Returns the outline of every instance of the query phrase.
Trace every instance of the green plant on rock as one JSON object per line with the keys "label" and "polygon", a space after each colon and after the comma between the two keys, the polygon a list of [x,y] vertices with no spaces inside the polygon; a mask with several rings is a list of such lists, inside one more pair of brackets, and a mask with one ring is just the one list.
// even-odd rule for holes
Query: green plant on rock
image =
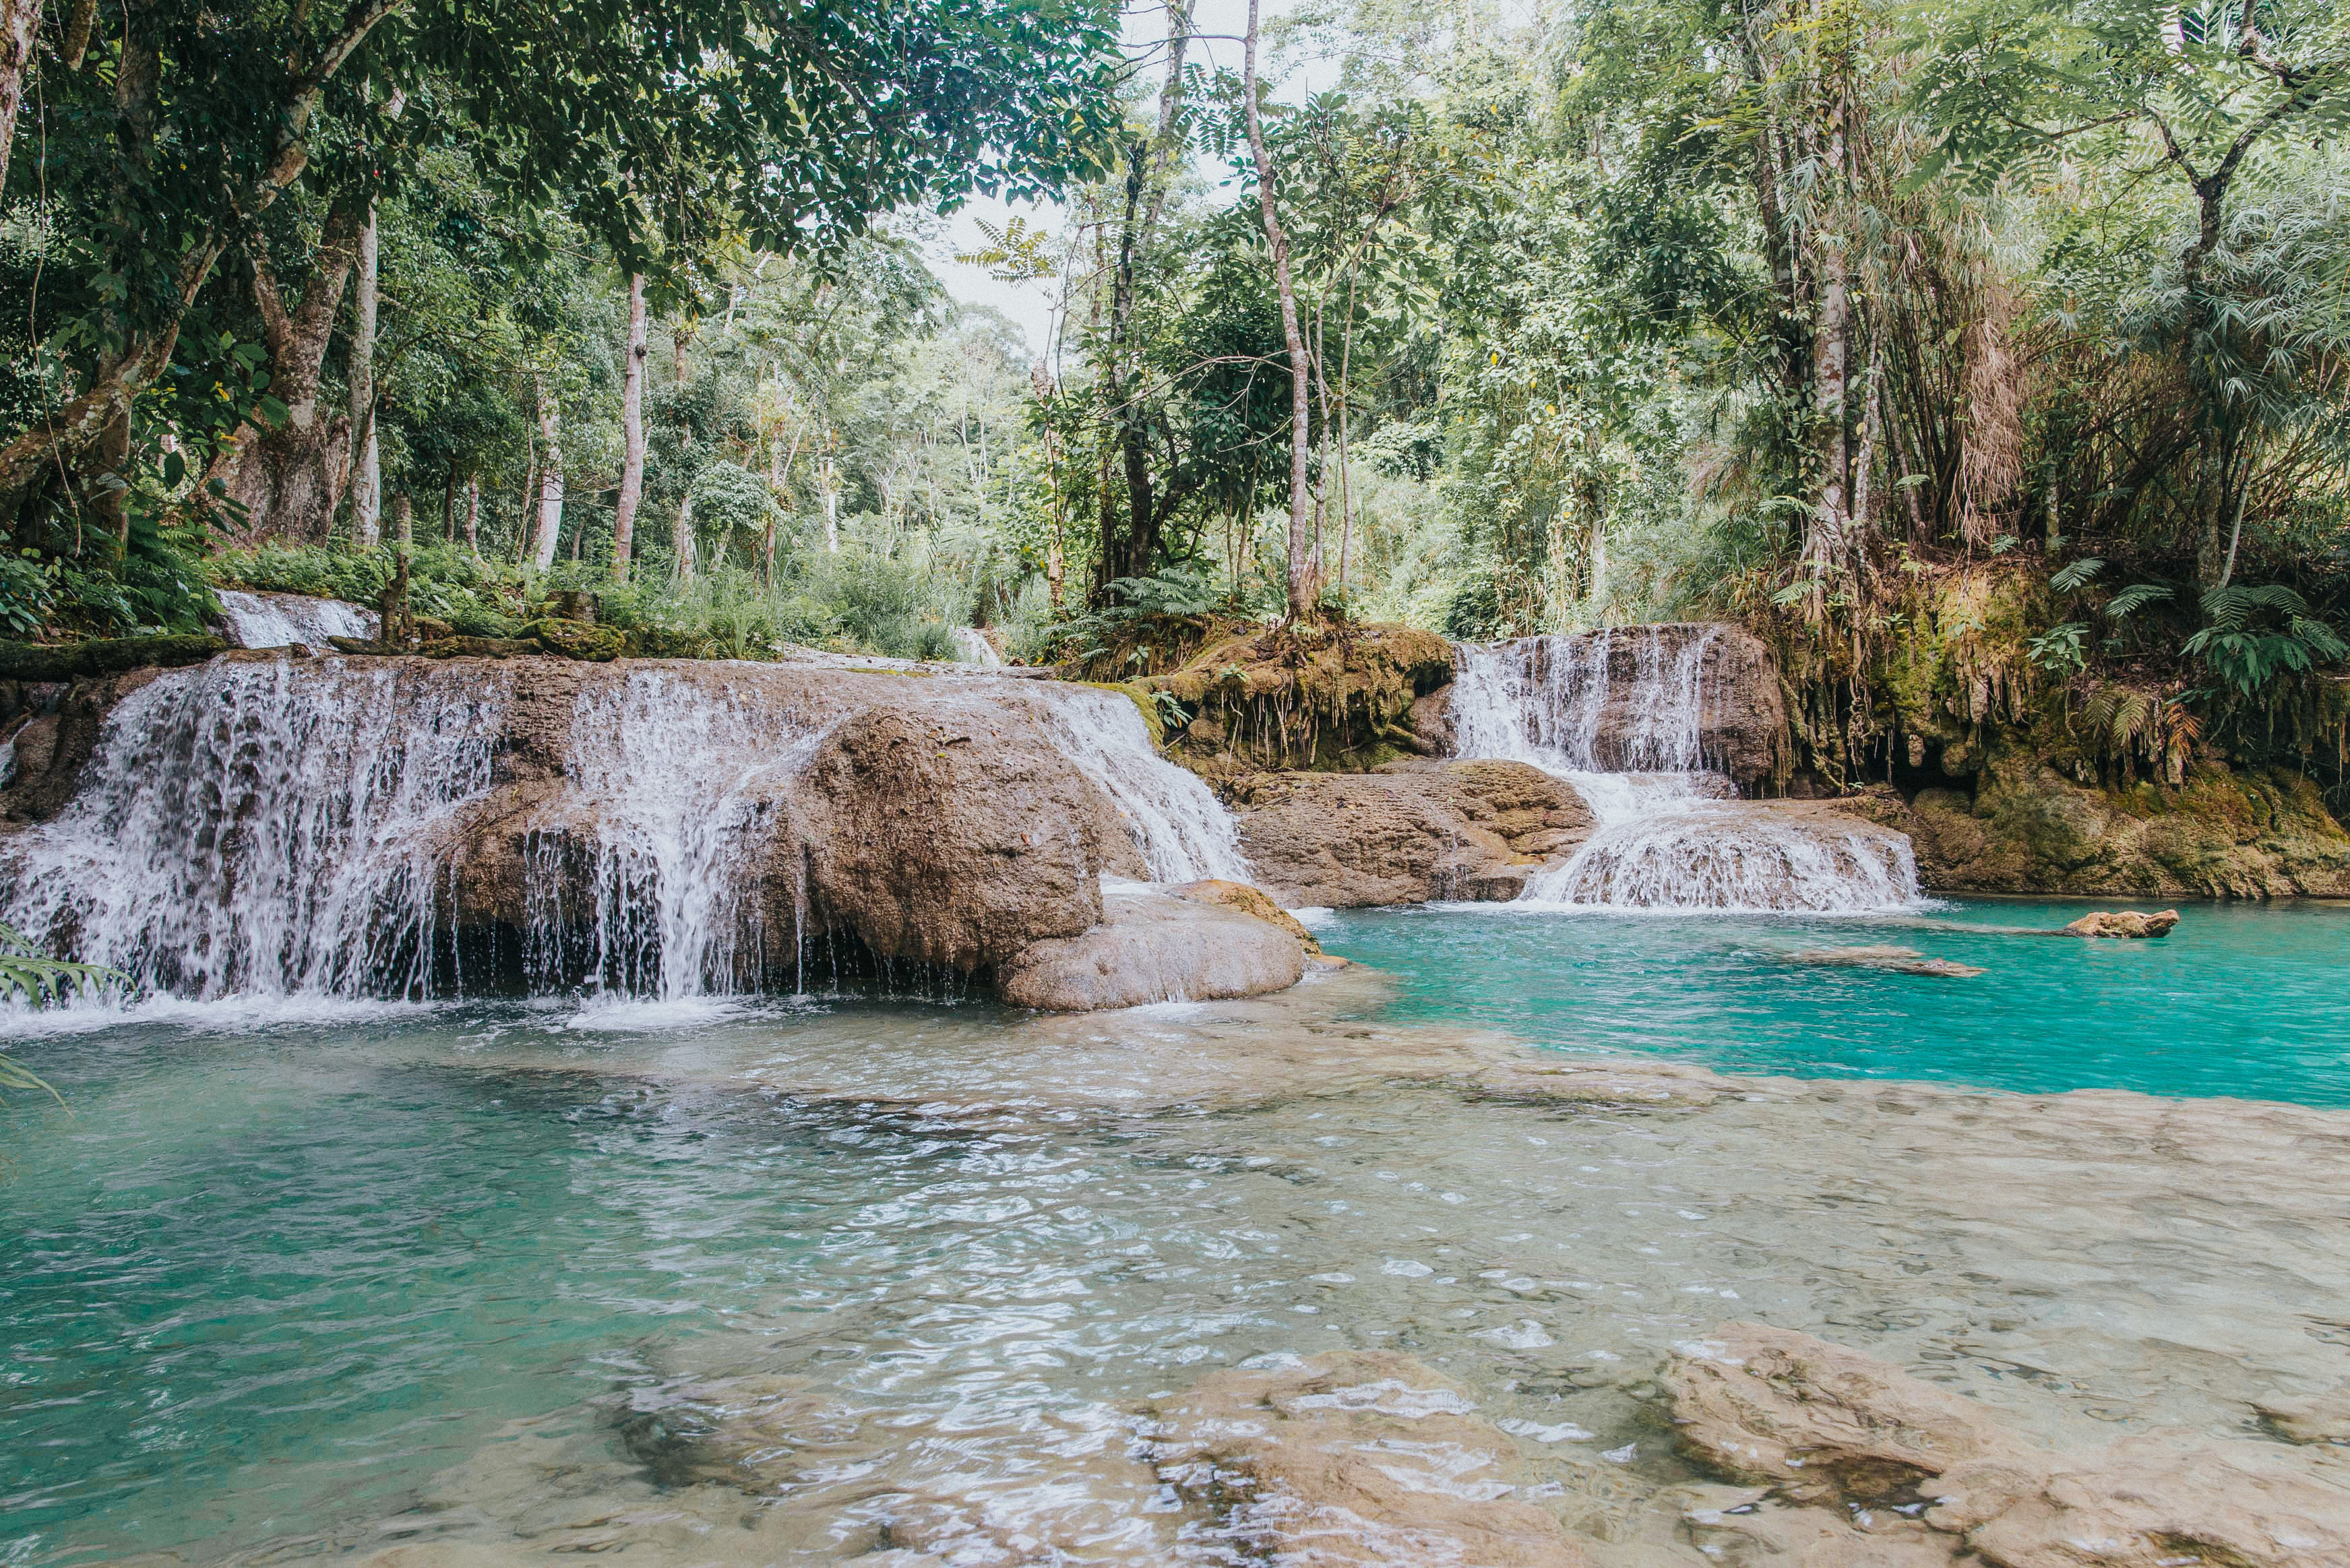
{"label": "green plant on rock", "polygon": [[[0,921],[0,1001],[22,1002],[38,1008],[110,985],[128,985],[128,977],[106,967],[53,958],[12,926]],[[0,1096],[9,1090],[43,1092],[64,1103],[50,1085],[13,1059],[0,1054]]]}
{"label": "green plant on rock", "polygon": [[2188,639],[2181,652],[2202,662],[2228,686],[2241,696],[2253,696],[2282,674],[2307,672],[2320,663],[2336,662],[2350,656],[2350,646],[2333,628],[2314,616],[2302,596],[2282,585],[2220,587],[2205,592],[2200,602],[2209,624]]}

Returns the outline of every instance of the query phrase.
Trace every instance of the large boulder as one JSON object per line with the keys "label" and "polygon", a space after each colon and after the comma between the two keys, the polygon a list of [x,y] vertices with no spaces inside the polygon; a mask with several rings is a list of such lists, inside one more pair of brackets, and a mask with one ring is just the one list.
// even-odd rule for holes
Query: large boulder
{"label": "large boulder", "polygon": [[1299,982],[1306,967],[1306,950],[1297,938],[1275,923],[1224,905],[1132,888],[1104,895],[1102,924],[1080,934],[1044,940],[1028,947],[997,969],[997,992],[1007,1003],[1045,1011],[1081,1012],[1171,1002],[1222,1000],[1282,991]]}
{"label": "large boulder", "polygon": [[1594,830],[1593,814],[1569,784],[1529,764],[1492,760],[1440,762],[1413,759],[1391,763],[1363,775],[1292,773],[1256,775],[1233,788],[1241,841],[1262,885],[1286,907],[1355,907],[1449,899],[1509,899],[1518,895],[1528,874],[1571,853]]}

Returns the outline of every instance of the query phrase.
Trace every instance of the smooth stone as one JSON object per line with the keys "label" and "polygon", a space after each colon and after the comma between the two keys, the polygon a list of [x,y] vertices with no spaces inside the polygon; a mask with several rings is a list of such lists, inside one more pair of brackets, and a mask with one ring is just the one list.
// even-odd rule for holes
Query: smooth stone
{"label": "smooth stone", "polygon": [[1079,935],[1037,941],[997,969],[997,993],[1008,1004],[1053,1012],[1083,1012],[1169,1002],[1193,1002],[1253,996],[1296,985],[1306,969],[1305,948],[1297,939],[1273,923],[1232,909],[1152,892],[1106,892],[1103,923]]}
{"label": "smooth stone", "polygon": [[2085,915],[2064,927],[2062,934],[2095,939],[2148,939],[2164,937],[2179,923],[2180,918],[2176,909],[2168,909],[2153,914],[2127,911],[2099,911]]}

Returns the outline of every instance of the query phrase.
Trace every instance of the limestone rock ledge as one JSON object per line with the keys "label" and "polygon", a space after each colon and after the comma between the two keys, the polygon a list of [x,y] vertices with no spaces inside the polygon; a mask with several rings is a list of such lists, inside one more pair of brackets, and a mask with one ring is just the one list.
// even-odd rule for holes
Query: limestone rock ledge
{"label": "limestone rock ledge", "polygon": [[1106,891],[1102,923],[1082,934],[1038,941],[997,968],[997,993],[1008,1004],[1055,1012],[1082,1012],[1173,1002],[1222,1000],[1284,990],[1302,980],[1307,962],[1305,946],[1282,926],[1225,905],[1179,898],[1146,889]]}
{"label": "limestone rock ledge", "polygon": [[1988,1407],[1860,1353],[1796,1332],[1733,1321],[1677,1352],[1665,1376],[1681,1449],[1723,1477],[1762,1489],[1735,1510],[1712,1510],[1697,1521],[1709,1554],[1745,1556],[1724,1537],[1742,1535],[1766,1552],[1802,1540],[1804,1563],[1937,1564],[1987,1563],[1995,1568],[2151,1568],[2220,1563],[2237,1568],[2338,1568],[2350,1562],[2350,1488],[2275,1444],[2216,1442],[2178,1432],[2143,1432],[2095,1451],[2055,1453],[2005,1428]]}
{"label": "limestone rock ledge", "polygon": [[1529,874],[1572,853],[1594,830],[1594,815],[1569,784],[1525,763],[1494,760],[1441,762],[1407,758],[1362,774],[1285,773],[1255,775],[1232,790],[1242,844],[1263,886],[1286,907],[1358,907],[1449,899],[1503,901],[1517,897]]}
{"label": "limestone rock ledge", "polygon": [[1928,788],[1908,801],[1883,787],[1834,804],[1910,835],[1923,885],[1936,891],[2033,892],[2139,898],[2350,896],[2350,836],[2331,815],[2313,781],[2286,770],[2237,772],[2213,763],[2199,763],[2178,788],[2148,782],[2118,788],[2075,783],[2034,756],[1996,754],[1974,780],[1971,795],[1959,789]]}

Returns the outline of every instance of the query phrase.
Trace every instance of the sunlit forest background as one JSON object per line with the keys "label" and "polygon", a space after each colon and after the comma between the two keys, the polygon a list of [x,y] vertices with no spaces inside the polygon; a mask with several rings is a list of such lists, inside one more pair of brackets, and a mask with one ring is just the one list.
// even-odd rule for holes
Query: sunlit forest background
{"label": "sunlit forest background", "polygon": [[[32,639],[198,627],[223,583],[378,598],[404,554],[417,609],[470,636],[509,636],[549,591],[594,587],[609,619],[739,658],[802,644],[910,657],[956,658],[960,628],[1032,661],[1098,651],[1122,617],[1399,620],[1468,639],[1710,615],[1784,623],[1817,676],[1898,664],[1906,639],[1973,639],[1985,702],[2055,682],[2119,753],[2173,768],[2200,734],[2341,749],[2349,584],[2350,15],[2316,0],[1570,0],[1523,8],[1369,0],[1289,6],[1242,38],[1236,13],[939,0],[888,11],[751,16],[688,0],[622,13],[551,0],[475,18],[463,5],[204,10],[9,4],[21,68],[0,219],[0,634]],[[973,196],[1011,199],[962,255],[1034,304],[1041,332],[954,297],[935,269],[948,213]]]}

